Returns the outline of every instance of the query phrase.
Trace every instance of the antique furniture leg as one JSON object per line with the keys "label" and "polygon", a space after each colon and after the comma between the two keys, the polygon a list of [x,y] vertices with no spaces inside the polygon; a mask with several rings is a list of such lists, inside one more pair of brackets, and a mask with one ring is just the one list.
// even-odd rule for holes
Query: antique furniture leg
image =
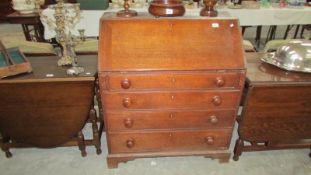
{"label": "antique furniture leg", "polygon": [[6,136],[3,134],[2,133],[2,138],[1,147],[2,151],[4,151],[7,158],[11,158],[12,157],[12,153],[9,151],[10,147],[10,138]]}
{"label": "antique furniture leg", "polygon": [[262,26],[257,26],[256,31],[255,44],[256,42],[257,50],[260,46],[260,44],[261,36]]}
{"label": "antique furniture leg", "polygon": [[226,153],[222,154],[217,155],[217,157],[214,157],[218,159],[219,163],[228,163],[231,155],[230,153]]}
{"label": "antique furniture leg", "polygon": [[94,108],[92,109],[91,109],[89,114],[91,122],[92,122],[92,128],[93,136],[93,140],[96,150],[96,152],[98,155],[101,154],[102,150],[101,152],[101,147],[99,133],[98,129],[97,122],[96,112]]}
{"label": "antique furniture leg", "polygon": [[86,148],[84,141],[84,136],[82,132],[83,131],[79,131],[77,139],[78,139],[78,143],[79,149],[81,152],[81,156],[84,157],[87,155],[86,151],[85,147]]}
{"label": "antique furniture leg", "polygon": [[28,41],[32,41],[30,34],[30,29],[29,31],[28,25],[24,24],[22,24],[22,28],[25,36],[25,39]]}
{"label": "antique furniture leg", "polygon": [[236,143],[234,149],[234,153],[233,160],[237,161],[239,160],[239,156],[242,154],[242,150],[244,146],[244,143],[242,139],[240,138],[239,137],[236,141]]}
{"label": "antique furniture leg", "polygon": [[99,135],[100,133],[99,137],[100,136],[99,138],[101,138],[102,133],[104,129],[104,125],[103,121],[104,123],[103,116],[103,111],[102,104],[100,96],[100,90],[99,85],[98,74],[96,74],[95,87],[95,93],[96,99],[98,103],[98,107],[99,113],[98,119],[100,122]]}
{"label": "antique furniture leg", "polygon": [[108,155],[106,161],[107,159],[107,164],[109,169],[118,168],[118,164],[122,162],[125,163],[129,161],[136,159],[132,157],[129,157],[115,156],[113,157]]}

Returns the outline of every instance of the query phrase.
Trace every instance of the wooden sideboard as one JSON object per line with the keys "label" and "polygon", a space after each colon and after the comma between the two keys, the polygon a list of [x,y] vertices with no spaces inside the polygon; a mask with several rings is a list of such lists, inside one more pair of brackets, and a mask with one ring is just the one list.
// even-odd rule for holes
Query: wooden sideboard
{"label": "wooden sideboard", "polygon": [[[57,56],[42,56],[40,57],[28,57],[33,69],[32,73],[15,76],[0,80],[0,131],[3,137],[0,143],[2,149],[6,154],[7,157],[12,157],[9,147],[19,147],[32,146],[44,148],[50,147],[78,145],[81,152],[82,156],[86,156],[85,145],[95,145],[98,154],[101,154],[100,141],[101,131],[102,127],[98,130],[96,112],[94,109],[94,89],[96,69],[96,56],[79,56],[79,64],[85,68],[85,72],[77,76],[68,76],[66,73],[67,67],[57,67]],[[88,120],[92,123],[92,127],[93,139],[85,140],[82,129]]]}
{"label": "wooden sideboard", "polygon": [[[234,160],[238,160],[243,151],[256,151],[280,149],[291,148],[307,148],[311,147],[311,75],[306,73],[289,72],[260,61],[261,54],[247,53],[247,72],[246,87],[244,105],[238,128],[239,138],[237,139],[234,151]],[[249,142],[250,144],[245,144],[245,142]]]}
{"label": "wooden sideboard", "polygon": [[241,92],[244,86],[245,70],[242,42],[237,19],[227,18],[155,18],[147,14],[132,18],[117,18],[114,13],[106,13],[101,19],[101,23],[98,66],[100,90],[103,106],[109,154],[107,158],[108,168],[116,168],[118,163],[142,157],[199,155],[207,157],[220,159],[221,162],[227,162],[230,156],[229,147],[233,126],[240,100]]}

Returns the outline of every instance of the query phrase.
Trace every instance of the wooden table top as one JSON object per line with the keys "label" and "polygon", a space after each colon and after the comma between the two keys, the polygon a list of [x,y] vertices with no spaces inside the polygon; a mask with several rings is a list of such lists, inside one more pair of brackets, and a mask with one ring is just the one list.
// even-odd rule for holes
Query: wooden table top
{"label": "wooden table top", "polygon": [[246,53],[245,56],[246,56],[247,68],[247,81],[251,82],[252,83],[264,84],[268,82],[270,84],[311,84],[311,75],[310,73],[306,73],[289,71],[284,70],[277,67],[261,61],[260,58],[263,57],[264,53]]}
{"label": "wooden table top", "polygon": [[57,60],[60,58],[56,56],[43,56],[31,57],[27,57],[31,64],[33,69],[32,73],[21,74],[16,76],[10,77],[5,78],[0,80],[0,84],[3,83],[11,83],[34,82],[39,82],[62,81],[77,81],[77,79],[80,81],[95,81],[95,75],[97,71],[97,55],[82,55],[78,57],[78,64],[84,68],[85,72],[77,76],[71,76],[66,74],[66,70],[71,67],[61,67],[57,66]]}
{"label": "wooden table top", "polygon": [[40,22],[41,22],[40,19],[40,15],[37,13],[24,14],[20,14],[20,13],[15,11],[15,12],[12,13],[7,15],[6,17],[9,22],[15,24],[36,24]]}

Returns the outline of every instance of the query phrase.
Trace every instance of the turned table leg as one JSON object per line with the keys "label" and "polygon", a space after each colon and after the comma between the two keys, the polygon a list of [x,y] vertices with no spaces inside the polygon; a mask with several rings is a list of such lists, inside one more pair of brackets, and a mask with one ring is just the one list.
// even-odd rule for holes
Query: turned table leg
{"label": "turned table leg", "polygon": [[242,150],[244,146],[244,143],[242,139],[240,138],[239,137],[236,141],[236,143],[234,149],[234,153],[233,160],[237,161],[239,160],[239,156],[242,154]]}
{"label": "turned table leg", "polygon": [[[98,78],[98,74],[96,74],[95,87],[95,96],[98,103],[99,115],[98,117],[101,122],[103,121],[103,111],[101,99],[100,95],[99,82]],[[102,131],[102,130],[103,129],[99,130]]]}
{"label": "turned table leg", "polygon": [[97,120],[96,113],[95,109],[91,109],[90,112],[89,116],[91,120],[92,124],[93,140],[94,146],[95,144],[96,152],[98,155],[101,154],[102,150],[101,152],[101,148],[100,139],[99,132],[97,124]]}
{"label": "turned table leg", "polygon": [[82,132],[81,130],[78,134],[78,138],[77,136],[79,149],[81,152],[81,156],[84,157],[87,155],[86,151],[85,147],[86,148],[84,140],[84,136]]}
{"label": "turned table leg", "polygon": [[2,151],[6,153],[5,154],[7,158],[11,158],[12,157],[12,153],[9,151],[10,147],[10,138],[7,136],[3,135],[1,146]]}

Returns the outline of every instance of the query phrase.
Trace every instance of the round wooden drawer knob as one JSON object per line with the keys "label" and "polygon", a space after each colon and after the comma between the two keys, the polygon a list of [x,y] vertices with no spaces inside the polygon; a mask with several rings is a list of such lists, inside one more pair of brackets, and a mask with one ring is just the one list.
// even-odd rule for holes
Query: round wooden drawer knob
{"label": "round wooden drawer knob", "polygon": [[129,89],[131,87],[131,83],[129,79],[125,79],[121,81],[121,87],[124,89]]}
{"label": "round wooden drawer knob", "polygon": [[223,87],[225,83],[225,80],[221,77],[217,77],[216,80],[216,86],[221,87]]}
{"label": "round wooden drawer knob", "polygon": [[123,106],[127,108],[129,108],[130,107],[132,103],[131,104],[131,99],[127,97],[128,98],[124,98],[123,101]]}
{"label": "round wooden drawer knob", "polygon": [[214,116],[210,116],[210,123],[214,124],[218,123],[218,118],[217,117],[213,115]]}
{"label": "round wooden drawer knob", "polygon": [[214,96],[212,99],[212,103],[217,106],[221,105],[222,101],[220,96]]}
{"label": "round wooden drawer knob", "polygon": [[205,136],[205,141],[208,145],[212,145],[214,142],[214,138],[210,136],[206,137]]}
{"label": "round wooden drawer knob", "polygon": [[132,128],[133,126],[133,120],[129,118],[125,118],[127,119],[124,119],[124,126],[127,128]]}
{"label": "round wooden drawer knob", "polygon": [[126,146],[129,148],[133,148],[135,145],[135,140],[131,138],[126,141]]}

